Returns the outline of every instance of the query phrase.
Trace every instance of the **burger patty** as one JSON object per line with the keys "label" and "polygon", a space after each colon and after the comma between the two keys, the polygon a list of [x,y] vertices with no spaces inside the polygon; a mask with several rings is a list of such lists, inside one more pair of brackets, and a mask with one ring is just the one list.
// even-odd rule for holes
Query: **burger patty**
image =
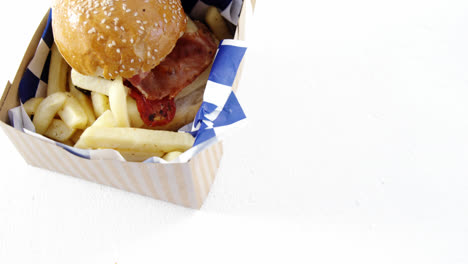
{"label": "burger patty", "polygon": [[185,32],[183,36],[179,38],[172,52],[157,66],[149,72],[137,74],[128,80],[134,88],[138,89],[143,96],[149,100],[160,100],[164,98],[172,99],[184,88],[192,82],[212,63],[217,47],[217,45],[211,33],[205,25],[199,22],[195,22],[198,28],[197,32]]}

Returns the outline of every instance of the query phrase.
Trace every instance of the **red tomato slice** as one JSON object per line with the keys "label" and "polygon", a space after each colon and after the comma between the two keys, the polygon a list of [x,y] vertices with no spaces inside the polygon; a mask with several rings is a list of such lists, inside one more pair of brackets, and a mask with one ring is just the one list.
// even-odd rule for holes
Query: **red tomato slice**
{"label": "red tomato slice", "polygon": [[142,94],[135,89],[131,88],[130,96],[136,100],[138,110],[143,121],[147,125],[151,127],[165,125],[172,121],[175,115],[176,111],[176,106],[173,98],[166,97],[162,99],[158,100],[149,100],[145,98]]}

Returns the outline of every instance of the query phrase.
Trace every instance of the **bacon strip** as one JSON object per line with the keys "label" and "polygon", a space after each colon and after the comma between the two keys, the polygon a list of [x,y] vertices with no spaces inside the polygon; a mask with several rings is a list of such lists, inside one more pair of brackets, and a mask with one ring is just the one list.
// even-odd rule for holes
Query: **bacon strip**
{"label": "bacon strip", "polygon": [[195,22],[199,31],[189,33],[187,32],[180,38],[172,52],[156,67],[150,73],[142,73],[137,75],[127,80],[136,88],[149,100],[160,100],[164,98],[173,98],[185,87],[197,78],[212,62],[217,48],[217,44],[206,26],[199,22]]}

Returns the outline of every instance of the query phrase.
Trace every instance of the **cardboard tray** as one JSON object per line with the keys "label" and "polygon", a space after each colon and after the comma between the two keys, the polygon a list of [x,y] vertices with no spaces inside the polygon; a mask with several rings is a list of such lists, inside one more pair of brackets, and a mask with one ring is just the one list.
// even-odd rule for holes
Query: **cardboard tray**
{"label": "cardboard tray", "polygon": [[[29,62],[32,58],[46,24],[49,10],[39,25],[26,51],[12,84],[8,81],[0,102],[0,125],[5,133],[28,164],[38,167],[113,187],[127,191],[136,193],[190,208],[200,209],[209,192],[219,166],[223,152],[222,142],[215,144],[199,153],[187,163],[165,164],[130,162],[124,162],[112,160],[91,160],[79,157],[62,148],[34,137],[16,129],[9,125],[8,110],[19,105],[18,90],[20,80]],[[247,12],[252,12],[255,1],[244,1],[238,25],[234,39],[245,40],[245,32]],[[237,89],[240,75],[242,71],[242,63],[233,86],[233,90]]]}

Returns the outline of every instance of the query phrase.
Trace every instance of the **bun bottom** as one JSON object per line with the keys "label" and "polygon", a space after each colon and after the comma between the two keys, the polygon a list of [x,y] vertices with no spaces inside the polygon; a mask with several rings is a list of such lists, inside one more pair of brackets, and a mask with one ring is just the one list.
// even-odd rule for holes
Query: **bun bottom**
{"label": "bun bottom", "polygon": [[209,74],[211,70],[211,65],[190,84],[183,89],[175,98],[176,112],[173,120],[169,123],[163,126],[159,126],[151,127],[145,125],[144,128],[158,130],[163,130],[176,131],[180,128],[190,123],[194,120],[197,113],[203,101],[203,96],[205,89],[206,84],[208,80]]}

